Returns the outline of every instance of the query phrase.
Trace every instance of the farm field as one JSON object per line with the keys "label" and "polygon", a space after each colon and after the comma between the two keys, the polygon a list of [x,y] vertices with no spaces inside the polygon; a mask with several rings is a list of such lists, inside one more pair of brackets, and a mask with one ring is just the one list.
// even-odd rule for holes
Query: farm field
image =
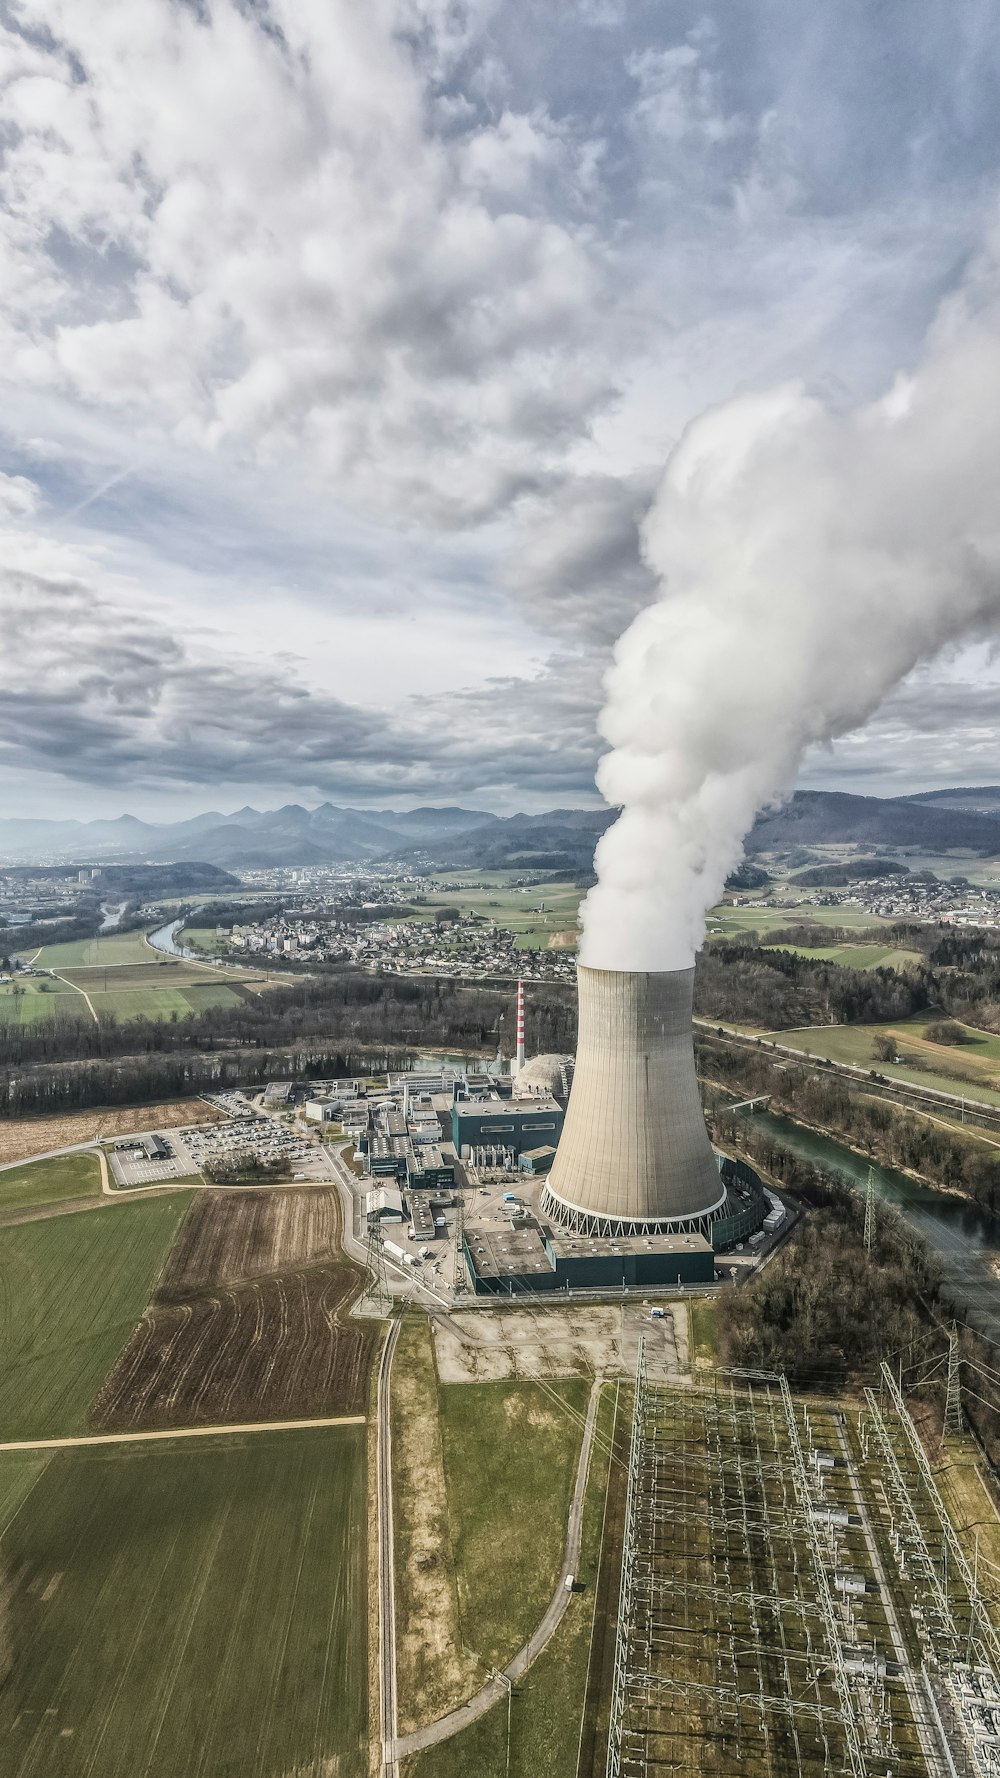
{"label": "farm field", "polygon": [[202,1192],[193,1200],[163,1272],[158,1291],[160,1300],[178,1299],[206,1288],[270,1273],[312,1260],[333,1257],[337,1251],[340,1217],[335,1189],[326,1187],[280,1192]]}
{"label": "farm field", "polygon": [[[427,903],[416,905],[415,918],[431,920],[439,907],[457,907],[462,912],[476,913],[517,934],[524,948],[545,948],[552,933],[576,928],[579,904],[586,892],[574,883],[555,880],[520,890],[512,886],[512,877],[522,872],[505,875],[496,872],[493,881],[484,873],[471,873],[469,888],[439,889],[429,882],[426,889]],[[473,887],[485,882],[487,888]]]}
{"label": "farm field", "polygon": [[576,1778],[590,1768],[578,1765],[592,1643],[610,1461],[608,1451],[614,1435],[616,1388],[606,1385],[599,1412],[598,1429],[588,1480],[577,1585],[564,1618],[548,1647],[513,1692],[509,1767],[507,1757],[507,1709],[503,1701],[465,1732],[404,1762],[402,1778],[466,1778],[469,1773],[485,1778],[534,1778],[541,1771],[549,1778]]}
{"label": "farm field", "polygon": [[[10,1603],[13,1661],[0,1696],[0,1734],[5,1778],[314,1778],[362,1778],[367,1771],[367,1646],[365,1428],[344,1427],[162,1444],[144,1449],[63,1451],[52,1456],[0,1541],[5,1569],[17,1578]],[[25,1489],[25,1476],[0,1455],[0,1496]]]}
{"label": "farm field", "polygon": [[[842,944],[826,947],[808,947],[791,945],[779,947],[796,955],[819,961],[830,961],[843,967],[860,970],[887,967],[899,970],[920,965],[924,960],[921,953],[896,947],[871,944]],[[778,948],[765,944],[764,949]]]}
{"label": "farm field", "polygon": [[136,1202],[11,1226],[2,1231],[3,1263],[0,1273],[0,1420],[5,1441],[75,1434],[83,1429],[89,1404],[141,1315],[191,1195],[181,1190],[146,1203]]}
{"label": "farm field", "polygon": [[0,1120],[0,1163],[14,1162],[76,1144],[189,1125],[221,1121],[225,1114],[201,1098],[187,1098],[150,1105],[91,1109],[44,1118]]}
{"label": "farm field", "polygon": [[76,940],[43,947],[34,958],[35,967],[59,969],[101,965],[112,966],[155,962],[157,953],[147,944],[142,930],[123,934],[113,933],[103,937]]}
{"label": "farm field", "polygon": [[239,1423],[365,1411],[375,1329],[372,1323],[347,1318],[360,1284],[360,1274],[343,1264],[327,1263],[219,1287],[179,1302],[154,1297],[107,1377],[91,1409],[91,1425],[102,1431]]}
{"label": "farm field", "polygon": [[[808,1027],[769,1033],[775,1042],[810,1055],[865,1068],[875,1067],[889,1079],[898,1079],[959,1095],[966,1091],[990,1104],[1000,1104],[1000,1037],[965,1027],[971,1040],[967,1045],[949,1046],[931,1042],[923,1035],[927,1026],[941,1020],[941,1012],[929,1011],[901,1021],[865,1025]],[[879,1036],[890,1036],[905,1059],[900,1065],[873,1059],[874,1039]]]}
{"label": "farm field", "polygon": [[25,1208],[95,1195],[101,1191],[101,1173],[99,1160],[93,1152],[54,1157],[0,1171],[0,1214]]}
{"label": "farm field", "polygon": [[89,1019],[90,1015],[84,1001],[66,982],[48,978],[21,978],[16,982],[0,984],[0,1022],[17,1025],[28,1025],[60,1019]]}
{"label": "farm field", "polygon": [[131,933],[44,947],[33,959],[35,969],[59,971],[58,975],[21,976],[15,983],[0,985],[0,1016],[20,1024],[58,1018],[80,1019],[93,1017],[84,995],[88,997],[98,1018],[109,1016],[125,1021],[131,1018],[184,1018],[212,1007],[239,1005],[251,983],[264,978],[242,971],[238,975],[163,956],[148,946],[142,933]]}
{"label": "farm field", "polygon": [[892,923],[859,908],[820,906],[808,900],[791,900],[787,903],[760,907],[719,905],[709,911],[707,922],[709,936],[728,937],[757,932],[766,944],[768,933],[804,922],[848,930],[868,931],[888,926]]}

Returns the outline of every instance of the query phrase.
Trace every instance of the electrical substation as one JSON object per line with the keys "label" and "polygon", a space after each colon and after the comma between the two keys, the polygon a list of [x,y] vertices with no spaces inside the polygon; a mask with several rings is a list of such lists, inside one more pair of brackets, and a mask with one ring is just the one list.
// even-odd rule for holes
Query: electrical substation
{"label": "electrical substation", "polygon": [[977,1578],[948,1515],[914,1424],[888,1366],[859,1406],[793,1398],[783,1375],[719,1370],[710,1380],[681,1387],[649,1380],[640,1348],[630,1437],[620,1600],[616,1632],[607,1778],[657,1778],[665,1772],[756,1778],[814,1778],[837,1772],[860,1778],[993,1778],[1000,1772],[1000,1647]]}

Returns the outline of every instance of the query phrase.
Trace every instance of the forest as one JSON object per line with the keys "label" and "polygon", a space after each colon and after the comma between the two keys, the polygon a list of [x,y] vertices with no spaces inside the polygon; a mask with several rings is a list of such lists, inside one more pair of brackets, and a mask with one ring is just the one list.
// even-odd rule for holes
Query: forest
{"label": "forest", "polygon": [[880,1214],[871,1253],[863,1246],[864,1206],[861,1195],[784,1150],[782,1180],[811,1211],[770,1264],[747,1285],[724,1295],[719,1302],[719,1338],[728,1363],[785,1371],[794,1388],[838,1388],[851,1379],[876,1372],[878,1363],[924,1337],[932,1324],[939,1277],[928,1249],[894,1211]]}
{"label": "forest", "polygon": [[[479,1058],[496,1048],[500,1030],[512,1035],[516,1023],[514,990],[432,977],[401,977],[345,972],[298,980],[243,999],[238,1006],[217,1007],[181,1020],[80,1020],[33,1024],[0,1024],[0,1116],[14,1117],[99,1104],[133,1103],[237,1085],[256,1086],[272,1078],[382,1072],[388,1067],[403,1067],[427,1047]],[[559,984],[534,984],[527,1002],[528,1053],[571,1050],[575,1042],[576,1009],[573,989]]]}

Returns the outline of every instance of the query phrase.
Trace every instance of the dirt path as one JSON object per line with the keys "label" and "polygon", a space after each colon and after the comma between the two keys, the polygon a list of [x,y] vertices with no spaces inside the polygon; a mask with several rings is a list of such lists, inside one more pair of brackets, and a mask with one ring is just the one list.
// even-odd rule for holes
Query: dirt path
{"label": "dirt path", "polygon": [[145,1442],[323,1428],[337,1426],[366,1424],[366,1415],[347,1415],[303,1420],[271,1421],[124,1433],[86,1435],[0,1443],[0,1453],[84,1448]]}
{"label": "dirt path", "polygon": [[89,995],[85,991],[66,976],[53,972],[56,978],[83,997],[95,1023],[99,1023],[98,1016]]}
{"label": "dirt path", "polygon": [[568,1520],[563,1562],[556,1590],[544,1616],[532,1635],[499,1675],[491,1679],[469,1700],[437,1721],[396,1740],[394,1752],[397,1761],[425,1748],[450,1738],[476,1721],[507,1695],[507,1683],[517,1684],[545,1648],[561,1622],[572,1595],[566,1585],[567,1578],[575,1574],[578,1568],[589,1466],[603,1378],[596,1378],[591,1390],[573,1497]]}

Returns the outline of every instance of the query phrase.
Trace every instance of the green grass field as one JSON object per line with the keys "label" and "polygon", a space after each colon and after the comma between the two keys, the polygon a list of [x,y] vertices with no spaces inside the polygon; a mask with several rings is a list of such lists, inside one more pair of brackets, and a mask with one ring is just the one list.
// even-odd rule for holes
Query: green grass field
{"label": "green grass field", "polygon": [[707,923],[710,936],[728,937],[757,932],[765,942],[768,933],[802,923],[810,923],[853,931],[865,931],[890,926],[890,922],[858,908],[819,906],[808,900],[791,900],[787,903],[758,907],[719,905],[709,911]]}
{"label": "green grass field", "polygon": [[513,1382],[441,1386],[439,1396],[451,1535],[464,1637],[487,1668],[507,1662],[543,1616],[558,1576],[589,1388],[583,1379],[546,1384]]}
{"label": "green grass field", "polygon": [[0,1544],[5,1570],[15,1578],[10,1606],[13,1662],[0,1694],[0,1737],[4,1778],[335,1778],[361,1778],[366,1771],[367,1663],[365,1428],[218,1438],[142,1447],[58,1452],[36,1478],[0,1455],[0,1498],[23,1496]]}
{"label": "green grass field", "polygon": [[142,931],[121,934],[113,933],[103,937],[77,940],[44,947],[35,959],[37,967],[56,969],[103,965],[113,966],[155,961],[156,954],[146,942]]}
{"label": "green grass field", "polygon": [[0,1170],[0,1213],[99,1194],[101,1188],[100,1164],[95,1153],[80,1153],[61,1156]]}
{"label": "green grass field", "polygon": [[[861,970],[888,967],[900,970],[921,964],[924,960],[921,953],[900,948],[870,944],[840,944],[827,947],[784,946],[780,947],[797,955],[817,961],[830,961],[843,967]],[[764,944],[764,949],[777,948]]]}
{"label": "green grass field", "polygon": [[0,1272],[0,1422],[3,1440],[30,1439],[81,1432],[90,1402],[142,1312],[190,1199],[190,1191],[179,1191],[147,1203],[135,1202],[4,1228]]}
{"label": "green grass field", "polygon": [[[964,1026],[971,1040],[967,1045],[950,1046],[933,1043],[925,1037],[925,1028],[943,1018],[939,1011],[926,1011],[905,1020],[866,1025],[809,1027],[770,1033],[774,1041],[819,1058],[848,1063],[867,1069],[873,1067],[890,1079],[898,1079],[959,1095],[967,1093],[989,1104],[1000,1104],[1000,1037]],[[891,1036],[904,1060],[898,1064],[874,1060],[873,1049],[876,1036]]]}
{"label": "green grass field", "polygon": [[16,990],[13,984],[0,984],[0,1021],[18,1025],[25,1025],[48,1022],[58,1019],[89,1019],[90,1015],[82,998],[67,984],[59,982],[37,982],[29,979],[18,983]]}
{"label": "green grass field", "polygon": [[462,912],[475,913],[518,935],[519,943],[525,948],[545,948],[552,933],[573,930],[577,927],[579,904],[586,892],[575,884],[556,880],[522,890],[512,886],[512,877],[525,872],[510,873],[472,873],[467,887],[440,889],[429,883],[426,890],[427,902],[415,906],[416,917],[431,920],[438,907],[456,907]]}
{"label": "green grass field", "polygon": [[406,1778],[508,1778],[537,1778],[577,1778],[579,1745],[588,1673],[609,1466],[608,1448],[613,1431],[615,1387],[607,1385],[603,1395],[588,1483],[577,1587],[552,1641],[513,1693],[511,1708],[510,1761],[507,1757],[507,1707],[504,1700],[465,1732],[408,1760],[402,1769]]}

